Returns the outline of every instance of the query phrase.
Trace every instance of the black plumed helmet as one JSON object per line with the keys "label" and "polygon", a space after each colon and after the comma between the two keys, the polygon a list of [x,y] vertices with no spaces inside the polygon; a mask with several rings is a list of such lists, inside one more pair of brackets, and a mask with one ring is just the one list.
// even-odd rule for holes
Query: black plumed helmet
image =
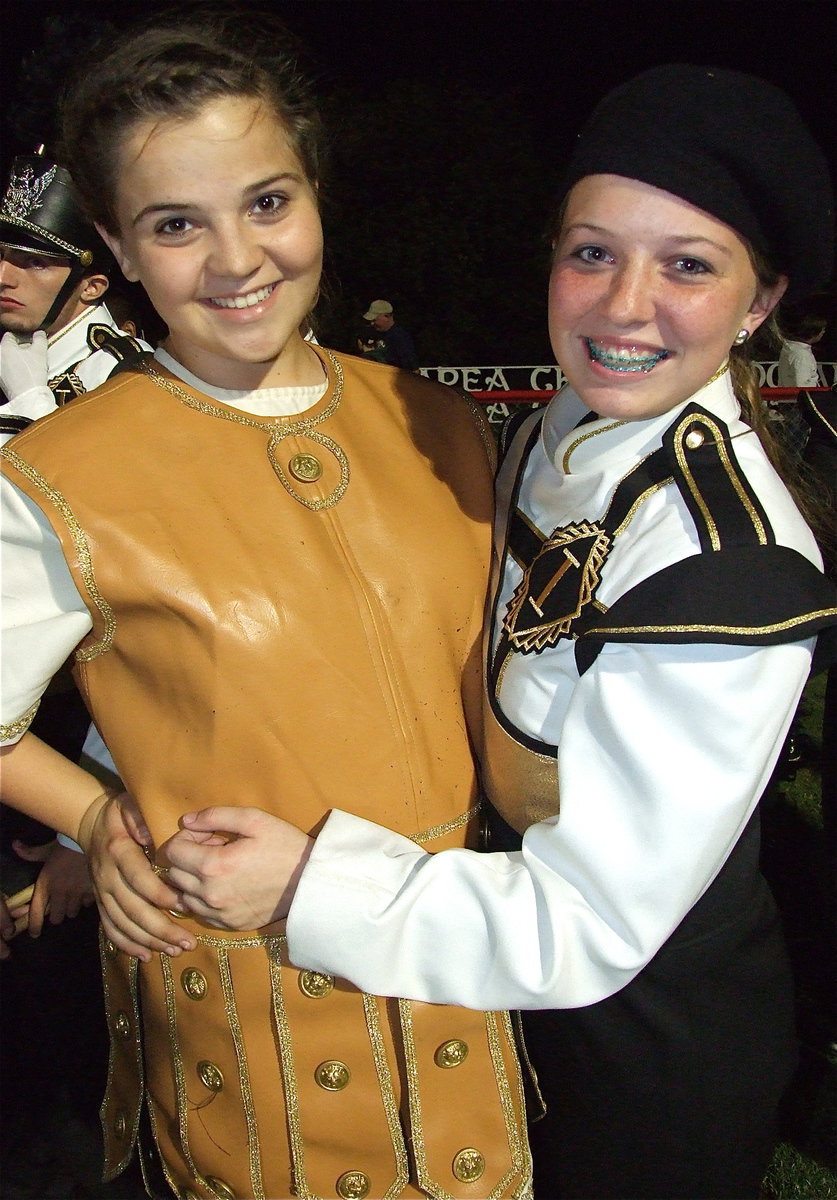
{"label": "black plumed helmet", "polygon": [[0,245],[51,257],[68,258],[85,273],[95,271],[109,275],[115,265],[113,258],[95,229],[84,217],[73,194],[71,177],[65,168],[40,153],[15,157],[10,176],[0,207]]}

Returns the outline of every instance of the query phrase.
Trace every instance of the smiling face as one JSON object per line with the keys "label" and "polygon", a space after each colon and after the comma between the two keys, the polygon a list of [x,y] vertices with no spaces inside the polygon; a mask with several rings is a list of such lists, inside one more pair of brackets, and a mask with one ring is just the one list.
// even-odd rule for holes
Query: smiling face
{"label": "smiling face", "polygon": [[760,289],[746,245],[733,229],[684,200],[645,183],[613,175],[591,175],[579,181],[570,193],[554,256],[549,289],[549,331],[554,354],[570,383],[587,406],[600,415],[620,419],[641,419],[661,414],[688,399],[714,375],[724,362],[740,328],[753,333],[777,303],[787,282],[783,279],[772,289]]}
{"label": "smiling face", "polygon": [[322,266],[322,233],[315,193],[280,121],[266,105],[252,97],[224,97],[207,102],[195,117],[144,121],[133,128],[121,147],[116,203],[119,232],[115,238],[100,229],[128,279],[141,282],[169,331],[166,349],[196,376],[215,386],[240,389],[319,382],[323,371],[298,332],[314,304]]}

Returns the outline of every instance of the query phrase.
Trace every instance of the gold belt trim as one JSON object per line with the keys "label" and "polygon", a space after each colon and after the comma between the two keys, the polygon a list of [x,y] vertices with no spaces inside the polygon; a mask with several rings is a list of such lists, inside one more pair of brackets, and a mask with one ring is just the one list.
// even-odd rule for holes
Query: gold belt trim
{"label": "gold belt trim", "polygon": [[407,835],[410,840],[418,844],[423,844],[461,828],[466,825],[482,811],[483,801],[479,801],[466,811],[450,821],[430,828],[415,834]]}

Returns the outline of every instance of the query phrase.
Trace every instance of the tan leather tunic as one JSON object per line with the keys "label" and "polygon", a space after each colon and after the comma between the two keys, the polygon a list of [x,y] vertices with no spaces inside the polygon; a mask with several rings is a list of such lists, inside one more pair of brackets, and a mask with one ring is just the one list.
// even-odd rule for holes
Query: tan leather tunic
{"label": "tan leather tunic", "polygon": [[[154,364],[147,374],[126,373],[15,439],[3,469],[49,516],[95,626],[77,651],[77,680],[128,789],[136,796],[158,847],[175,831],[180,813],[214,803],[258,806],[314,832],[332,803],[392,827],[433,850],[474,843],[478,794],[469,738],[480,718],[479,642],[490,552],[491,492],[490,448],[466,401],[418,376],[319,350],[330,378],[326,394],[315,408],[296,418],[253,418],[188,388]],[[289,967],[281,927],[230,935],[194,923],[197,951],[141,966],[105,945],[103,959],[113,1048],[104,1122],[109,1177],[125,1167],[134,1140],[144,1077],[155,1133],[169,1180],[182,1196],[290,1197],[525,1196],[531,1187],[519,1080],[507,1016],[365,996],[347,983]]]}

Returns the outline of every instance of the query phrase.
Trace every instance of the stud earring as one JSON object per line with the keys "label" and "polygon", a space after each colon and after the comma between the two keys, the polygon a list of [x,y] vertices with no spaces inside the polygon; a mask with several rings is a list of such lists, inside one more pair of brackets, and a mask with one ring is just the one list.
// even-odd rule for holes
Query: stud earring
{"label": "stud earring", "polygon": [[750,335],[749,331],[745,328],[741,328],[734,339],[734,345],[742,345],[746,342]]}

